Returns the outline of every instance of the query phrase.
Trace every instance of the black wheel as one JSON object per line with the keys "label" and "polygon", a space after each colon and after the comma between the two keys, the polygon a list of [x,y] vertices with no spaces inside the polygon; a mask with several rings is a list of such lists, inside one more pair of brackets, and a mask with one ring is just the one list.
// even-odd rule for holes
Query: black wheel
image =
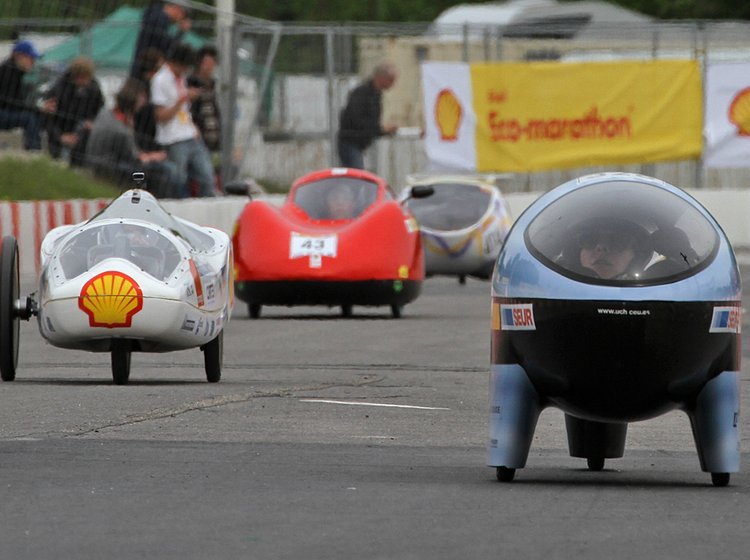
{"label": "black wheel", "polygon": [[465,285],[466,283],[466,276],[464,275],[459,275],[458,280],[460,285]]}
{"label": "black wheel", "polygon": [[514,478],[516,469],[514,468],[502,467],[497,467],[497,480],[501,482],[511,482]]}
{"label": "black wheel", "polygon": [[261,304],[248,304],[248,309],[249,317],[253,319],[258,319],[261,315],[261,311],[262,307]]}
{"label": "black wheel", "polygon": [[727,486],[730,480],[730,473],[711,473],[711,477],[712,483],[715,487],[723,487]]}
{"label": "black wheel", "polygon": [[19,272],[19,258],[16,238],[7,236],[2,239],[0,258],[0,376],[3,381],[13,381],[15,377],[18,358],[20,326],[20,318],[15,308],[16,302],[19,298],[20,287]]}
{"label": "black wheel", "polygon": [[124,385],[128,383],[130,373],[131,357],[131,344],[129,340],[113,339],[111,346],[111,358],[113,381],[115,385]]}
{"label": "black wheel", "polygon": [[223,362],[223,330],[219,335],[202,347],[204,354],[204,361],[207,381],[210,383],[215,383],[219,381],[221,377],[221,370]]}
{"label": "black wheel", "polygon": [[347,318],[352,317],[353,311],[353,306],[350,304],[345,304],[341,306],[341,310],[342,316]]}
{"label": "black wheel", "polygon": [[400,318],[402,314],[402,306],[396,304],[392,304],[391,307],[391,311],[393,319],[394,318]]}
{"label": "black wheel", "polygon": [[589,457],[587,460],[587,466],[590,471],[600,471],[604,469],[605,460],[603,457],[599,458],[599,457],[595,458]]}

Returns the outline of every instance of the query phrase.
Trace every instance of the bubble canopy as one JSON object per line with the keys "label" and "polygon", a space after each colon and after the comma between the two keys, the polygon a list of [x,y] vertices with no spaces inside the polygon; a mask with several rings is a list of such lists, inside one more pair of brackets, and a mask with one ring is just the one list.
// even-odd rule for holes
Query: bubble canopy
{"label": "bubble canopy", "polygon": [[531,221],[524,236],[527,249],[544,265],[568,277],[591,284],[634,286],[672,282],[692,275],[708,266],[718,251],[719,237],[711,222],[694,206],[676,194],[652,184],[615,180],[578,188],[552,202]]}
{"label": "bubble canopy", "polygon": [[451,231],[468,228],[474,225],[487,213],[491,200],[491,196],[489,191],[478,186],[465,183],[439,182],[431,185],[435,193],[430,197],[418,199],[413,198],[408,200],[407,205],[409,209],[413,213],[420,225],[438,231]]}

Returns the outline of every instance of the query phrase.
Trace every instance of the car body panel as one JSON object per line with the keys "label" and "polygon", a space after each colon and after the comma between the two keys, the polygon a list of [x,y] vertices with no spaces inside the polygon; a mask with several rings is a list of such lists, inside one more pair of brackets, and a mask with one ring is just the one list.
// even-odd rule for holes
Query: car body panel
{"label": "car body panel", "polygon": [[[311,173],[295,181],[285,202],[279,208],[265,201],[251,201],[244,208],[236,223],[233,238],[235,258],[235,279],[238,298],[249,303],[297,305],[301,303],[333,305],[349,303],[367,305],[403,304],[407,292],[416,298],[424,276],[424,259],[417,225],[412,215],[399,204],[383,179],[366,171],[344,168],[332,168]],[[327,216],[320,203],[323,197],[341,188],[352,190],[365,201],[347,219]],[[339,286],[336,290],[328,289],[333,285]]]}
{"label": "car body panel", "polygon": [[425,253],[426,275],[466,275],[489,279],[498,254],[512,223],[511,214],[499,189],[489,180],[478,177],[438,175],[410,180],[407,187],[428,185],[434,188],[435,194],[427,199],[409,199],[409,188],[405,189],[400,197],[418,220]]}

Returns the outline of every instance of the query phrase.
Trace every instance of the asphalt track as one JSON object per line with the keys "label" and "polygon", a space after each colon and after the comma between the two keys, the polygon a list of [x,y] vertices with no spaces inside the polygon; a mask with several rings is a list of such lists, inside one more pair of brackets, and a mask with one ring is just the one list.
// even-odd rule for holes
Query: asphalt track
{"label": "asphalt track", "polygon": [[665,559],[745,558],[750,544],[748,358],[743,366],[743,473],[733,475],[728,488],[714,488],[699,466],[686,416],[677,412],[630,426],[625,458],[608,461],[603,472],[588,472],[583,460],[568,457],[561,413],[551,408],[542,414],[527,466],[510,485],[496,482],[494,471],[484,466],[489,354],[489,283],[469,280],[464,287],[451,279],[429,279],[419,300],[405,308],[403,319],[392,320],[387,309],[354,309],[354,318],[342,319],[334,308],[264,308],[261,320],[250,320],[240,304],[226,330],[224,377],[219,384],[206,384],[199,350],[159,355],[134,355],[130,385],[112,386],[108,355],[59,350],[44,343],[34,322],[23,324],[17,381],[0,384],[0,554],[2,559],[424,559],[486,558],[606,559],[658,558]]}

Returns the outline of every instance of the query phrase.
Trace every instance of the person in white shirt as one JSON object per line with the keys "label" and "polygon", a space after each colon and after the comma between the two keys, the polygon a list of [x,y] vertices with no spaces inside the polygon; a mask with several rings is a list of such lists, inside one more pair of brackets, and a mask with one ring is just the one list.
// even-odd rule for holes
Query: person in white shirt
{"label": "person in white shirt", "polygon": [[216,196],[216,181],[210,153],[192,119],[190,108],[190,103],[199,97],[201,89],[188,87],[186,83],[187,72],[194,62],[194,51],[189,45],[178,43],[167,56],[166,62],[154,76],[151,82],[151,101],[155,107],[156,129],[156,141],[162,145],[167,152],[169,160],[174,162],[183,174],[188,177],[188,184],[197,183],[197,195],[203,197]]}

